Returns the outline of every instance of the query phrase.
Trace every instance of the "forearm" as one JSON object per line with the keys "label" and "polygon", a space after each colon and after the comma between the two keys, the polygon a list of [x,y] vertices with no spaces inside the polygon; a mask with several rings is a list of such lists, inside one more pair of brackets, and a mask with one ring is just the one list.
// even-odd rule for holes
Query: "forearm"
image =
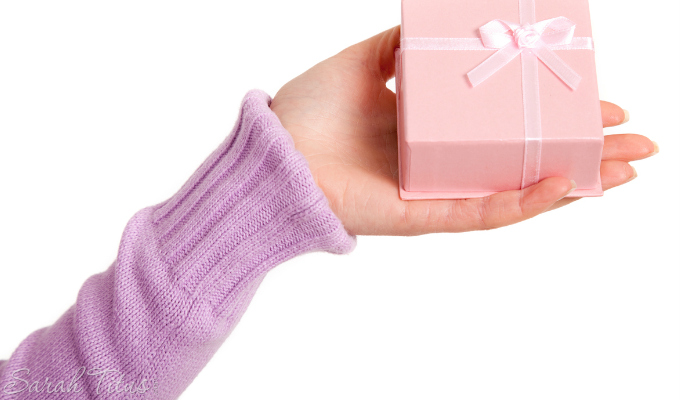
{"label": "forearm", "polygon": [[143,393],[143,398],[164,399],[176,398],[192,381],[237,324],[266,273],[275,266],[301,253],[319,250],[340,253],[351,252],[355,242],[329,208],[325,198],[314,182],[305,159],[294,148],[293,142],[269,108],[269,97],[261,92],[251,92],[246,96],[236,128],[207,159],[176,194],[165,202],[143,209],[131,218],[123,233],[117,258],[107,271],[90,277],[81,288],[77,301],[54,325],[35,332],[22,342],[4,366],[0,365],[0,399],[36,398],[38,390],[70,392],[70,399],[107,396],[109,391],[122,391],[111,395],[117,398],[124,397],[124,390]]}

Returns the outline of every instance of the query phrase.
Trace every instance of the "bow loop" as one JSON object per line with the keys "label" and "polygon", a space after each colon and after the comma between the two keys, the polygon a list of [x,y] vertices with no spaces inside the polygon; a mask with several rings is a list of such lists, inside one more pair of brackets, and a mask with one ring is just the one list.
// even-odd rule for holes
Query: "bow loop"
{"label": "bow loop", "polygon": [[566,45],[572,42],[576,25],[574,22],[564,17],[559,17],[539,22],[533,26],[540,34],[543,42],[548,45]]}
{"label": "bow loop", "polygon": [[509,22],[497,19],[484,25],[479,29],[482,42],[485,48],[500,49],[507,45],[513,41],[513,31],[520,26]]}

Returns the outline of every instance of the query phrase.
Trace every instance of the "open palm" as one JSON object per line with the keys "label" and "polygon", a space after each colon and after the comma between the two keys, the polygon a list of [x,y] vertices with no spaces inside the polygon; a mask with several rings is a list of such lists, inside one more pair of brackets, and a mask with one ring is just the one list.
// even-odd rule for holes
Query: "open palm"
{"label": "open palm", "polygon": [[[495,228],[515,223],[574,201],[570,198],[563,199],[573,188],[573,183],[565,178],[549,178],[522,190],[508,191],[476,199],[402,201],[398,194],[398,162],[396,98],[394,93],[386,87],[386,82],[394,76],[394,50],[399,44],[401,27],[396,27],[346,49],[315,66],[282,87],[273,100],[271,107],[293,138],[297,149],[306,157],[316,182],[328,199],[331,207],[351,234],[414,235],[435,232],[454,232]],[[629,134],[606,136],[601,167],[601,176],[604,190],[620,185],[636,177],[636,172],[627,162],[654,155],[658,148],[644,136]],[[625,120],[625,112],[613,103],[601,102],[604,126],[618,125]]]}

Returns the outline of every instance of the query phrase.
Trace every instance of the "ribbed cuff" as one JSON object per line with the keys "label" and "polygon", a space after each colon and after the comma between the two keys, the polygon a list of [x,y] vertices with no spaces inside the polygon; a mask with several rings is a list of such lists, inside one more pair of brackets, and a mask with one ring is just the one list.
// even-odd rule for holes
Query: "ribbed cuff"
{"label": "ribbed cuff", "polygon": [[157,207],[153,214],[154,234],[162,255],[178,285],[190,293],[209,298],[214,309],[226,308],[239,295],[238,290],[284,261],[302,253],[320,250],[340,254],[350,252],[355,246],[357,239],[346,232],[341,222],[332,212],[324,195],[315,183],[306,160],[301,153],[295,150],[292,138],[269,107],[271,99],[265,92],[255,90],[248,93],[243,101],[237,126],[221,145],[217,148],[173,197]]}

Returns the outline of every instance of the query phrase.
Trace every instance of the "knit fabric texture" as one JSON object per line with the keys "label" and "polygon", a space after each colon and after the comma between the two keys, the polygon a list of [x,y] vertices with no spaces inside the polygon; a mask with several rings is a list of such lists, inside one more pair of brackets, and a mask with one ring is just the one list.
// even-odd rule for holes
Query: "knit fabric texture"
{"label": "knit fabric texture", "polygon": [[314,181],[306,160],[295,148],[291,137],[269,107],[271,99],[265,92],[255,90],[248,93],[243,101],[236,127],[173,197],[159,204],[139,210],[128,222],[122,236],[117,258],[105,272],[92,276],[82,285],[75,304],[52,325],[34,332],[23,341],[8,360],[0,361],[0,399],[176,399],[204,367],[238,323],[266,273],[284,261],[306,252],[350,253],[357,240],[347,233]]}

